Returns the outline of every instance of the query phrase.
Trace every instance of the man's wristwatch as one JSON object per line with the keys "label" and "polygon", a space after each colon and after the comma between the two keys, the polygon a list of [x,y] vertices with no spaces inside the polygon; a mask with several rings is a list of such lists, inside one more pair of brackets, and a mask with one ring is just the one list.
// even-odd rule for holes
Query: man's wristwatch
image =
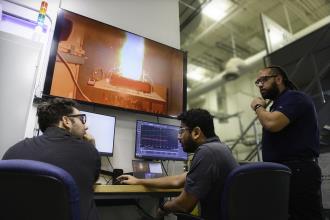
{"label": "man's wristwatch", "polygon": [[254,106],[254,110],[255,112],[258,108],[263,107],[261,104],[257,104]]}

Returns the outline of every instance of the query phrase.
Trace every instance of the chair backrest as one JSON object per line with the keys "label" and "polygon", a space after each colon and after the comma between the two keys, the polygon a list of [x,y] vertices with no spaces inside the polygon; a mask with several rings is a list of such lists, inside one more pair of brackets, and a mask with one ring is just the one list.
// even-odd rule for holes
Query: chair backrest
{"label": "chair backrest", "polygon": [[47,163],[29,160],[0,160],[0,205],[1,203],[0,219],[8,219],[59,220],[80,220],[79,192],[74,180],[71,175],[61,168]]}
{"label": "chair backrest", "polygon": [[239,166],[230,173],[226,180],[221,204],[222,220],[266,220],[288,220],[288,215],[289,188],[291,171],[288,167],[280,164],[267,162],[258,162]]}

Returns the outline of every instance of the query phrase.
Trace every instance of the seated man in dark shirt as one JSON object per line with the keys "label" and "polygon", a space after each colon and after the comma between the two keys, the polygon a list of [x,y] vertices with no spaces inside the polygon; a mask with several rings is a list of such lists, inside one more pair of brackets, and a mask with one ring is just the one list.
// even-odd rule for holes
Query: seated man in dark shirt
{"label": "seated man in dark shirt", "polygon": [[86,133],[87,127],[85,126],[86,120],[86,116],[80,113],[76,107],[77,105],[74,101],[65,99],[55,98],[46,103],[40,104],[37,111],[39,127],[43,133],[41,136],[25,139],[11,147],[4,155],[2,159],[24,159],[40,161],[55,165],[62,168],[72,175],[80,191],[80,211],[82,220],[97,220],[98,216],[93,197],[93,186],[99,175],[100,165],[100,157],[94,145],[94,140],[90,135]]}
{"label": "seated man in dark shirt", "polygon": [[179,131],[179,139],[182,144],[184,152],[194,153],[194,155],[189,172],[174,176],[170,176],[152,179],[138,179],[132,176],[127,175],[123,175],[118,178],[122,183],[127,184],[144,185],[148,187],[165,188],[185,188],[177,198],[167,202],[160,207],[159,214],[163,215],[169,212],[191,212],[199,201],[201,205],[201,216],[207,220],[218,220],[221,218],[219,209],[221,201],[221,196],[223,189],[225,180],[230,171],[238,165],[227,146],[220,142],[214,131],[213,118],[206,110],[200,109],[192,109],[179,115],[178,118],[181,122],[181,127]]}

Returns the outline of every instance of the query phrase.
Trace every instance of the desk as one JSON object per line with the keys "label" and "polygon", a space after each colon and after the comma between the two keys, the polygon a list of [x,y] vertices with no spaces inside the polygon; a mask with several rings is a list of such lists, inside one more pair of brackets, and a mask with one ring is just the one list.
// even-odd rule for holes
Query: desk
{"label": "desk", "polygon": [[171,197],[179,195],[183,189],[163,189],[149,188],[142,185],[95,185],[94,192],[94,199],[97,206],[111,206],[136,205],[139,199],[155,198],[159,200],[160,199],[166,197]]}
{"label": "desk", "polygon": [[142,185],[96,185],[94,189],[94,196],[95,200],[105,200],[128,199],[137,199],[145,197],[155,197],[159,198],[177,196],[181,193],[182,189],[163,189],[149,188]]}

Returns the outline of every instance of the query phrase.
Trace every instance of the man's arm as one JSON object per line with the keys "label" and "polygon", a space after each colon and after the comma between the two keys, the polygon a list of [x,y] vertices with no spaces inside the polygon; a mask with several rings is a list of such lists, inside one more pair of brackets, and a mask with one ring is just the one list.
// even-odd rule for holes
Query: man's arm
{"label": "man's arm", "polygon": [[290,122],[289,118],[282,113],[283,112],[276,111],[272,112],[268,112],[267,110],[262,107],[261,107],[256,110],[256,112],[257,116],[260,122],[265,129],[271,132],[276,132],[280,131],[287,126]]}
{"label": "man's arm", "polygon": [[271,132],[277,132],[281,130],[287,126],[290,122],[289,118],[281,112],[277,111],[272,112],[268,112],[265,108],[266,104],[265,100],[259,97],[256,97],[251,103],[251,109],[255,111],[260,122],[265,129]]}
{"label": "man's arm", "polygon": [[198,198],[197,198],[191,194],[190,194],[184,190],[183,190],[181,194],[177,197],[176,198],[165,203],[163,207],[164,210],[170,212],[181,212],[190,213],[194,208],[198,202],[199,201]]}
{"label": "man's arm", "polygon": [[118,179],[121,183],[125,184],[134,185],[143,185],[147,187],[158,188],[182,188],[184,185],[187,173],[186,172],[184,173],[179,175],[162,177],[158,178],[150,179],[139,179],[134,177],[130,175],[123,175],[118,177]]}

